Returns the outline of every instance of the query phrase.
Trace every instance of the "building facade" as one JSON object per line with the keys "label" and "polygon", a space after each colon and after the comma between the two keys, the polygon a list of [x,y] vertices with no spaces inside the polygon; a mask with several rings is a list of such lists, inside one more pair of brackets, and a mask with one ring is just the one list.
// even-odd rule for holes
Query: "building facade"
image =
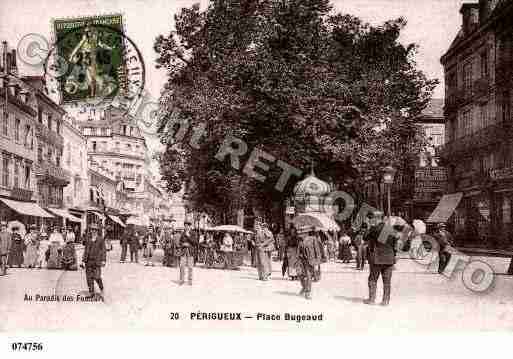
{"label": "building facade", "polygon": [[[420,127],[427,142],[425,149],[421,152],[417,161],[407,172],[397,172],[394,179],[394,183],[391,188],[391,206],[392,214],[403,218],[410,222],[414,219],[426,220],[436,207],[440,199],[447,189],[447,169],[439,164],[438,150],[445,140],[445,122],[443,110],[444,101],[440,99],[432,99],[421,113],[415,119],[415,124]],[[365,194],[368,204],[386,212],[388,199],[387,185],[382,182],[382,178],[377,179],[366,179]]]}
{"label": "building facade", "polygon": [[125,188],[128,192],[142,192],[145,188],[145,179],[149,177],[149,158],[145,138],[133,118],[120,108],[110,107],[97,119],[90,119],[76,123],[80,126],[83,135],[87,138],[87,152],[90,159],[103,167],[112,169],[116,179],[123,181]]}
{"label": "building facade", "polygon": [[54,102],[44,93],[43,80],[40,76],[29,76],[22,79],[35,89],[35,95],[37,103],[37,119],[35,124],[37,145],[37,152],[35,166],[35,171],[38,202],[41,207],[60,208],[64,208],[64,189],[70,182],[70,174],[63,167],[62,161],[64,148],[63,127],[64,118],[66,111]]}
{"label": "building facade", "polygon": [[467,245],[493,247],[502,247],[511,245],[512,231],[511,205],[513,197],[513,166],[511,112],[511,97],[513,78],[513,1],[482,0],[477,3],[466,3],[461,7],[462,27],[450,47],[441,59],[445,74],[445,92],[446,142],[439,154],[448,168],[449,185],[448,193],[463,193],[463,198],[459,204],[451,220],[457,239]]}
{"label": "building facade", "polygon": [[[33,201],[37,200],[35,169],[37,158],[37,141],[35,137],[35,128],[38,114],[37,107],[38,107],[34,89],[29,86],[18,77],[15,63],[16,55],[15,51],[9,52],[5,41],[2,45],[2,53],[0,65],[0,113],[1,117],[0,132],[0,197],[13,201]],[[12,208],[4,203],[0,207],[0,218],[5,219],[13,219],[17,217],[17,212]]]}
{"label": "building facade", "polygon": [[82,233],[85,229],[87,224],[85,215],[89,202],[89,182],[87,155],[87,144],[86,139],[81,133],[79,129],[74,123],[74,119],[70,116],[66,115],[63,120],[63,126],[62,130],[64,151],[62,161],[62,166],[69,174],[69,184],[64,189],[63,198],[64,196],[64,208],[80,220],[80,229]]}
{"label": "building facade", "polygon": [[59,209],[63,207],[63,189],[69,182],[69,176],[61,165],[63,146],[62,121],[65,111],[51,100],[45,93],[42,78],[37,76],[23,77],[18,76],[15,50],[8,51],[8,44],[3,41],[1,61],[2,103],[2,125],[0,131],[3,140],[0,146],[2,152],[1,175],[2,199],[1,215],[3,219],[18,219],[26,224],[31,223],[42,224],[57,217],[51,212],[45,211],[42,207]]}

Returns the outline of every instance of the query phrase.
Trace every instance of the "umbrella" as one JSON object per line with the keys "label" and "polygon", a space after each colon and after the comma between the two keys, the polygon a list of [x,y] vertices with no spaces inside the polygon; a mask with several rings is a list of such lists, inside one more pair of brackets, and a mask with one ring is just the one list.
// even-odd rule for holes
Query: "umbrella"
{"label": "umbrella", "polygon": [[421,234],[425,234],[426,232],[426,225],[422,220],[416,219],[412,223],[417,233]]}
{"label": "umbrella", "polygon": [[205,229],[211,231],[215,231],[222,232],[220,231],[231,232],[235,232],[242,233],[253,234],[253,232],[246,230],[243,228],[239,226],[233,225],[223,225],[211,228],[209,228]]}
{"label": "umbrella", "polygon": [[332,219],[325,215],[318,213],[309,213],[307,214],[301,214],[295,217],[292,222],[293,222],[296,228],[304,226],[311,226],[319,228],[323,230],[327,230],[338,231],[341,229],[336,222]]}
{"label": "umbrella", "polygon": [[8,231],[12,233],[14,233],[13,232],[12,228],[17,227],[19,228],[18,234],[19,233],[23,239],[24,236],[25,238],[26,233],[26,229],[24,224],[19,221],[15,220],[13,221],[8,222],[7,227]]}

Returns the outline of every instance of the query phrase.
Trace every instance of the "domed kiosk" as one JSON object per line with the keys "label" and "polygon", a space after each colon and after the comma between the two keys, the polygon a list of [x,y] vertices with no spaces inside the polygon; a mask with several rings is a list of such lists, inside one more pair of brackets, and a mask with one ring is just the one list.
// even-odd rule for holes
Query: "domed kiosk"
{"label": "domed kiosk", "polygon": [[316,177],[312,167],[311,173],[304,179],[296,184],[294,188],[294,197],[293,199],[296,215],[292,221],[296,227],[304,225],[312,225],[320,229],[336,231],[341,230],[336,222],[332,219],[333,212],[333,206],[328,199],[333,187],[328,183]]}

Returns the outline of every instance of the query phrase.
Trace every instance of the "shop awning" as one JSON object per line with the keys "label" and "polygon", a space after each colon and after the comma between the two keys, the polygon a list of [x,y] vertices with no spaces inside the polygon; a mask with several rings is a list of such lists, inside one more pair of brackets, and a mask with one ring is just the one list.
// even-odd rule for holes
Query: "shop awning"
{"label": "shop awning", "polygon": [[0,198],[2,202],[15,211],[23,215],[38,217],[49,218],[55,217],[44,210],[38,205],[32,202],[23,202],[12,200]]}
{"label": "shop awning", "polygon": [[105,218],[106,217],[102,214],[98,212],[94,211],[91,211],[89,212],[97,216],[100,220],[104,220]]}
{"label": "shop awning", "polygon": [[110,218],[115,222],[122,226],[122,227],[126,227],[126,226],[117,216],[113,215],[108,215],[109,217]]}
{"label": "shop awning", "polygon": [[427,222],[432,223],[445,223],[451,216],[454,212],[458,206],[464,194],[460,192],[461,193],[448,194],[444,195],[440,200],[437,206],[430,216],[427,220]]}
{"label": "shop awning", "polygon": [[80,223],[81,221],[81,219],[72,215],[73,214],[68,213],[67,210],[55,208],[48,208],[48,212],[49,211],[60,217],[67,219],[71,221]]}

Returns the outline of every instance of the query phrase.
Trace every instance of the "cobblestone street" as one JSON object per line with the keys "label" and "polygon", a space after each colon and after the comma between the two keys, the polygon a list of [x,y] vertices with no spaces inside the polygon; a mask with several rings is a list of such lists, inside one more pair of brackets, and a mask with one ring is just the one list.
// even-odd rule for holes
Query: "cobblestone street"
{"label": "cobblestone street", "polygon": [[[299,283],[282,278],[280,263],[274,262],[273,279],[268,282],[257,281],[256,269],[246,266],[239,270],[229,271],[202,268],[201,264],[194,269],[194,286],[179,286],[177,282],[177,269],[164,267],[158,263],[153,267],[146,267],[140,263],[119,263],[119,247],[116,243],[103,274],[106,290],[106,302],[35,302],[35,295],[68,295],[74,298],[85,290],[85,273],[81,270],[74,272],[43,270],[11,269],[8,276],[0,278],[0,330],[78,330],[145,329],[168,330],[184,329],[227,330],[338,330],[406,332],[413,330],[428,331],[513,330],[512,290],[513,278],[499,274],[505,272],[509,260],[494,258],[480,258],[491,265],[496,273],[494,289],[484,294],[474,294],[463,285],[460,272],[449,280],[408,259],[400,259],[394,273],[391,305],[386,308],[361,304],[367,293],[367,271],[360,272],[353,269],[354,264],[328,263],[323,265],[322,282],[314,284],[312,302],[298,296]],[[190,319],[190,313],[197,312],[242,312],[242,321],[203,321]],[[284,321],[284,313],[323,314],[323,322],[306,322]],[[279,321],[256,320],[257,312],[282,315]],[[163,254],[158,249],[154,261],[159,262]],[[24,301],[25,294],[33,296],[34,301]],[[178,313],[179,319],[170,319],[170,313]],[[381,285],[378,286],[378,299],[381,293]]]}

